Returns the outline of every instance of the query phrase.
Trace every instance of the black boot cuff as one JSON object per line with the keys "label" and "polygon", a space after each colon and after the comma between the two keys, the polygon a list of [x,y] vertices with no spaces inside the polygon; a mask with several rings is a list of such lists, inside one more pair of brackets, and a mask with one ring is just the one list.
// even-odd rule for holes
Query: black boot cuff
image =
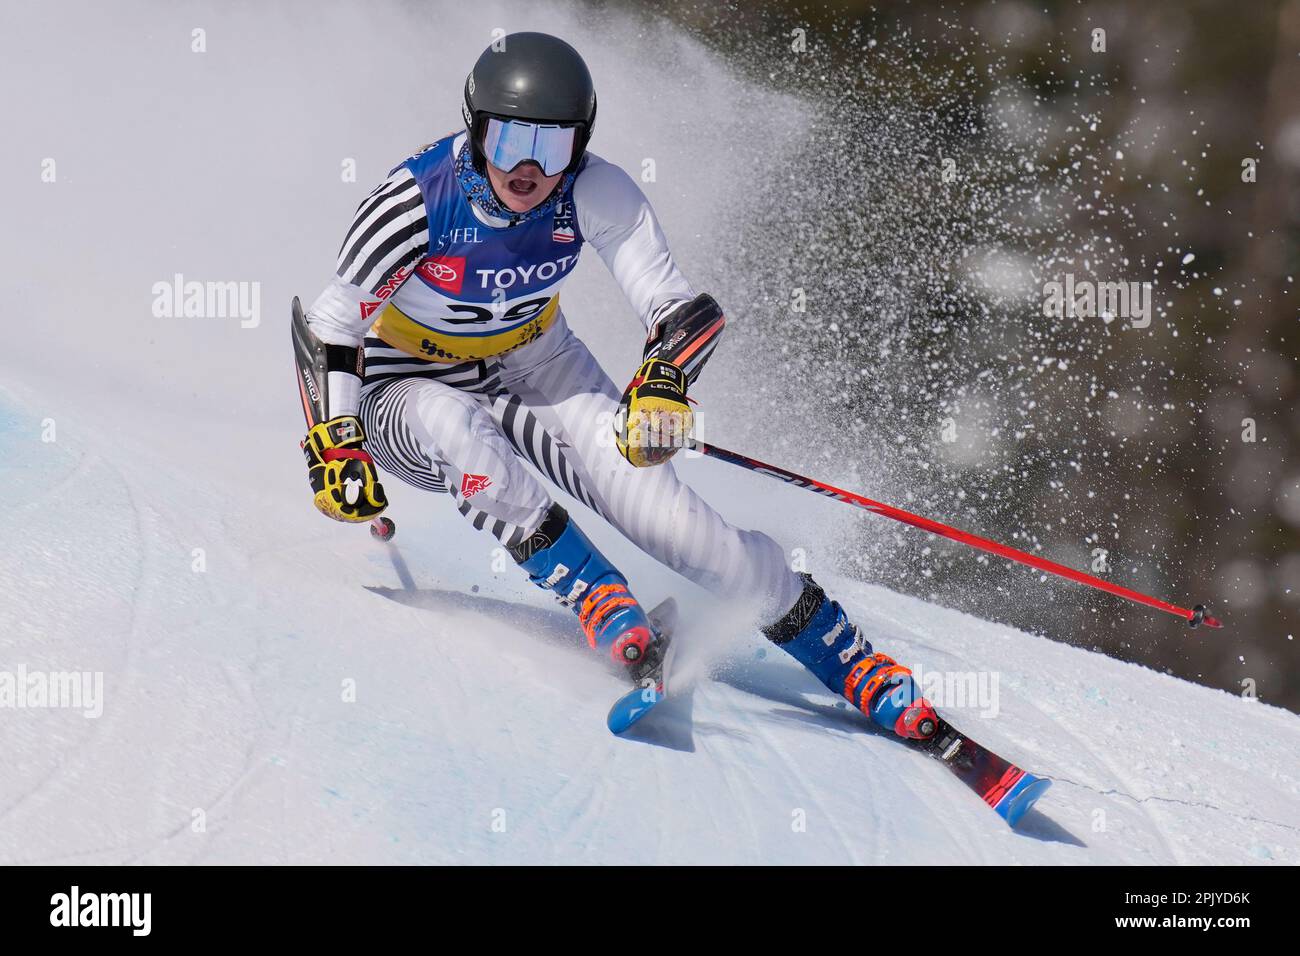
{"label": "black boot cuff", "polygon": [[761,629],[763,634],[772,642],[779,645],[789,642],[803,630],[821,606],[825,598],[825,592],[812,578],[810,574],[802,573],[804,588],[794,605],[784,616],[774,623]]}

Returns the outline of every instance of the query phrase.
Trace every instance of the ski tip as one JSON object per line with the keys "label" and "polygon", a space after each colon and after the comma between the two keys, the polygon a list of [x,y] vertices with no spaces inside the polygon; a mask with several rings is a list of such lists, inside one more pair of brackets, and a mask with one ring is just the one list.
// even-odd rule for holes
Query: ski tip
{"label": "ski tip", "polygon": [[626,731],[648,711],[665,697],[663,685],[652,688],[640,688],[630,691],[617,701],[610,710],[607,717],[607,727],[613,734],[620,735]]}
{"label": "ski tip", "polygon": [[615,735],[621,735],[635,723],[636,719],[640,716],[639,713],[629,713],[621,712],[617,714],[611,712],[607,719],[607,726],[610,732]]}
{"label": "ski tip", "polygon": [[994,808],[997,813],[1005,819],[1009,826],[1015,827],[1018,823],[1044,793],[1050,788],[1052,781],[1046,778],[1041,778],[1026,772],[1015,785],[997,804]]}

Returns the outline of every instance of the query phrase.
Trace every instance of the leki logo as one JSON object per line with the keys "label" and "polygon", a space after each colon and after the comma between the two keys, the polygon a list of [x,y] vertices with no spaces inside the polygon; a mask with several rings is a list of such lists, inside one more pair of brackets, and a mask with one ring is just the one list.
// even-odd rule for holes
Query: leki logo
{"label": "leki logo", "polygon": [[465,271],[466,257],[429,257],[422,262],[417,271],[423,279],[433,285],[456,294],[460,294]]}
{"label": "leki logo", "polygon": [[463,475],[460,492],[462,499],[469,499],[492,484],[490,477],[486,475],[467,473]]}

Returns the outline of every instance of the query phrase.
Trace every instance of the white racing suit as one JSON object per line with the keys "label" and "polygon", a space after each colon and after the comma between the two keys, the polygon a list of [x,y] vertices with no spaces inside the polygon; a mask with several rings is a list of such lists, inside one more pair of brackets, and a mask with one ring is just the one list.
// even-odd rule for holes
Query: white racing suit
{"label": "white racing suit", "polygon": [[655,559],[710,590],[748,602],[759,625],[773,622],[796,603],[804,583],[786,564],[782,550],[769,536],[730,525],[676,476],[671,463],[636,469],[617,451],[612,424],[621,394],[579,338],[569,330],[559,306],[559,290],[586,241],[595,247],[646,327],[695,294],[674,264],[656,217],[640,189],[623,170],[588,153],[575,174],[565,176],[549,201],[517,221],[494,218],[466,194],[483,185],[467,164],[463,133],[437,141],[405,161],[360,205],[339,255],[337,275],[308,310],[308,325],[324,343],[364,348],[365,378],[331,372],[329,416],[360,414],[367,436],[366,446],[381,470],[425,490],[450,493],[461,515],[511,548],[535,532],[553,501],[545,478],[594,510]]}

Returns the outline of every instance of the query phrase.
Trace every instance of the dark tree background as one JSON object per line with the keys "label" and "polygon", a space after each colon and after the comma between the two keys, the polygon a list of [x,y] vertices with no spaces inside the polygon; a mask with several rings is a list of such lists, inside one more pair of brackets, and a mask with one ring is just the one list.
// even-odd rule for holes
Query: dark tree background
{"label": "dark tree background", "polygon": [[[708,275],[743,334],[756,416],[782,427],[755,428],[747,448],[880,498],[1182,604],[1205,601],[1225,619],[1225,630],[1189,630],[1177,620],[876,519],[846,520],[838,558],[849,573],[999,621],[1300,710],[1300,474],[1295,277],[1300,256],[1300,2],[1202,2],[843,3],[822,5],[672,3],[647,15],[647,29],[664,13],[757,81],[798,98],[807,119],[794,152],[751,164],[765,185],[766,209],[737,212],[735,253]],[[1119,318],[1049,318],[1042,314],[1044,284],[1070,273],[1078,280],[1152,282],[1155,309],[1148,329]],[[1254,162],[1255,182],[1242,180],[1246,160]]]}

